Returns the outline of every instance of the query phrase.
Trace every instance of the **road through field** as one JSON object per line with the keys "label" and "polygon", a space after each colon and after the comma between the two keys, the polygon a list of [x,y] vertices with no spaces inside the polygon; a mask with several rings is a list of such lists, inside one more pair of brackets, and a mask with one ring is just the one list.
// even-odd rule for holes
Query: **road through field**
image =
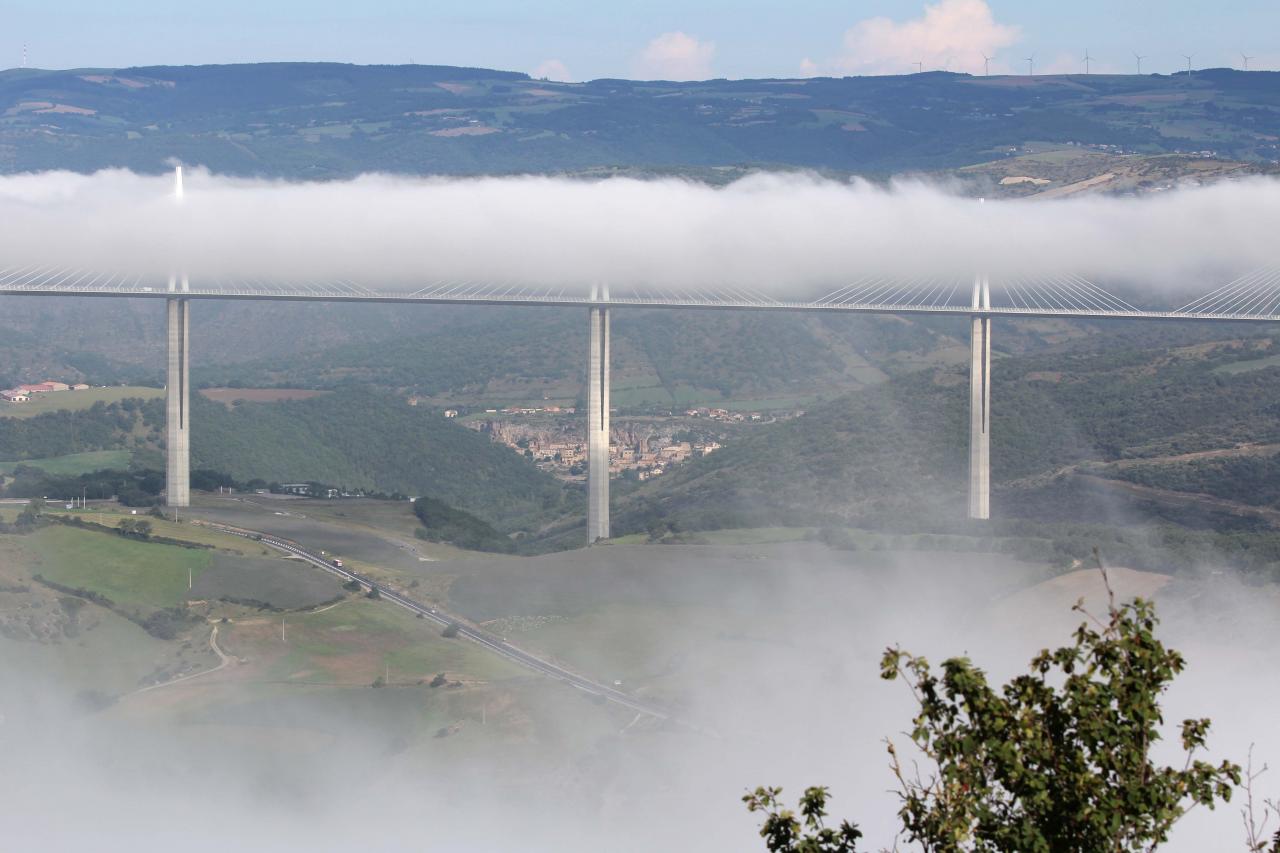
{"label": "road through field", "polygon": [[632,696],[616,688],[588,678],[510,644],[506,640],[472,626],[461,618],[417,602],[401,593],[349,569],[337,567],[327,560],[296,542],[257,531],[206,521],[209,527],[256,541],[271,548],[303,559],[316,566],[350,581],[356,581],[377,592],[380,598],[446,628],[454,629],[458,637],[471,641],[508,660],[526,668],[554,678],[570,686],[642,714],[664,720],[672,718],[666,709]]}

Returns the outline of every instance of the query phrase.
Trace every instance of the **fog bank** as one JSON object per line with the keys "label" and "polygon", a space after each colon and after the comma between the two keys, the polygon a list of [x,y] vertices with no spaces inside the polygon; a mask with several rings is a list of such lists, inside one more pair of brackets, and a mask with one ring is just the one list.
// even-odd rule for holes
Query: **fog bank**
{"label": "fog bank", "polygon": [[[892,737],[903,750],[913,708],[907,687],[878,679],[878,654],[897,642],[936,661],[967,653],[999,682],[1022,670],[1041,645],[1065,645],[1080,616],[1069,611],[1075,596],[1086,595],[1093,610],[1104,606],[1097,581],[1021,594],[1040,570],[991,555],[865,553],[857,556],[771,548],[739,549],[730,559],[663,545],[642,585],[672,612],[643,634],[648,605],[610,610],[604,623],[576,623],[585,646],[605,648],[624,633],[634,656],[680,699],[680,713],[713,728],[715,734],[623,723],[582,750],[569,747],[571,730],[595,727],[602,709],[560,684],[535,678],[531,683],[557,710],[528,738],[458,736],[398,752],[385,708],[422,700],[417,691],[354,689],[337,709],[300,685],[254,699],[247,683],[207,684],[138,696],[96,716],[70,713],[65,701],[71,690],[53,672],[23,670],[16,646],[5,642],[0,660],[0,746],[7,758],[0,776],[0,830],[11,843],[46,850],[223,850],[383,850],[538,851],[762,850],[753,817],[738,802],[743,790],[762,784],[784,784],[789,803],[809,784],[828,784],[834,793],[833,814],[859,821],[873,850],[892,844],[896,804],[882,738]],[[1252,589],[1225,575],[1160,586],[1161,636],[1186,654],[1190,667],[1167,698],[1165,728],[1171,734],[1185,715],[1214,718],[1209,757],[1242,760],[1254,740],[1260,762],[1280,755],[1273,710],[1277,699],[1275,592]],[[1214,812],[1200,809],[1178,827],[1168,851],[1231,849],[1241,840],[1237,801]],[[1150,587],[1153,576],[1115,578],[1122,595]],[[1159,748],[1160,760],[1179,760],[1168,741]],[[1260,793],[1272,796],[1280,782],[1266,777]],[[597,549],[592,559],[608,561],[610,549]],[[543,571],[548,563],[529,562],[527,572]]]}
{"label": "fog bank", "polygon": [[1149,284],[1192,279],[1202,293],[1223,282],[1208,278],[1280,262],[1274,234],[1280,219],[1280,181],[1258,178],[1134,197],[1079,196],[1060,200],[976,201],[923,181],[901,180],[884,187],[859,180],[844,183],[802,174],[755,174],[718,188],[683,180],[581,180],[551,177],[415,178],[372,174],[341,182],[293,182],[231,178],[188,169],[183,203],[174,201],[172,175],[148,176],[116,169],[88,175],[58,172],[0,176],[0,252],[6,268],[30,266],[84,269],[163,279],[180,267],[196,279],[351,280],[372,288],[414,288],[437,279],[506,282],[583,291],[592,284],[682,289],[730,284],[781,294],[820,293],[869,275],[967,277],[979,269],[998,277],[1033,270],[1070,271],[1100,280],[1132,280]]}

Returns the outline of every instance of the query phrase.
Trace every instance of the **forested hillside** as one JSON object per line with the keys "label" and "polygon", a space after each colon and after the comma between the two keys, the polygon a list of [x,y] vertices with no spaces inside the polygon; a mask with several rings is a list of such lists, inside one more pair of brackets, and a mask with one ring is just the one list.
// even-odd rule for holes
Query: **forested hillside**
{"label": "forested hillside", "polygon": [[307,400],[265,404],[241,404],[231,408],[193,397],[192,416],[192,465],[224,471],[242,481],[254,477],[278,481],[307,480],[438,498],[509,530],[560,510],[567,496],[562,485],[521,456],[479,434],[442,417],[438,410],[410,407],[401,399],[369,392],[350,391]]}
{"label": "forested hillside", "polygon": [[[347,487],[434,497],[471,512],[507,531],[557,516],[574,507],[565,488],[520,455],[442,417],[438,411],[407,406],[402,398],[354,390],[308,400],[276,403],[242,403],[230,408],[195,395],[192,399],[192,466],[228,473],[238,481],[319,482]],[[78,412],[61,411],[26,419],[0,418],[0,460],[11,461],[46,458],[87,451],[116,449],[143,450],[151,465],[162,465],[164,401],[127,400]]]}
{"label": "forested hillside", "polygon": [[162,439],[164,422],[164,406],[162,400],[125,399],[117,403],[98,403],[83,411],[60,410],[26,418],[0,417],[0,460],[15,461],[53,457],[88,451],[122,449],[155,444]]}
{"label": "forested hillside", "polygon": [[[172,157],[230,174],[325,179],[369,171],[466,174],[542,171],[588,176],[674,174],[721,183],[756,167],[811,168],[878,179],[900,172],[939,172],[989,189],[1008,176],[1038,175],[1057,189],[1100,173],[1118,176],[1103,191],[1130,192],[1273,169],[1280,156],[1280,74],[1208,70],[1192,76],[978,77],[938,73],[894,77],[673,83],[606,80],[564,85],[481,69],[277,63],[239,66],[0,72],[0,172],[45,168],[162,170]],[[622,310],[614,312],[614,404],[621,409],[677,409],[687,401],[746,400],[807,409],[805,418],[752,430],[712,455],[634,489],[618,488],[616,511],[622,530],[639,530],[666,520],[687,528],[744,523],[895,523],[917,518],[944,525],[964,516],[967,329],[958,319]],[[193,462],[241,479],[314,480],[436,497],[508,530],[550,521],[572,526],[581,503],[521,457],[422,408],[404,406],[403,395],[423,395],[435,403],[576,399],[582,388],[587,328],[580,310],[200,302],[192,308],[192,362],[196,384],[322,388],[336,393],[307,401],[226,407],[193,397]],[[993,465],[999,514],[1043,517],[1089,482],[1089,505],[1155,507],[1161,492],[1204,492],[1224,501],[1270,506],[1276,418],[1269,336],[1222,327],[1034,321],[1000,322],[996,337]],[[0,311],[0,385],[51,378],[158,385],[163,379],[163,319],[156,302],[14,298]],[[142,452],[153,466],[164,437],[159,403],[127,403],[0,423],[0,460],[18,460],[116,448]],[[1194,513],[1158,510],[1195,524]],[[1209,151],[1193,160],[1164,154]]]}
{"label": "forested hillside", "polygon": [[[1097,496],[1092,507],[1063,502],[1063,480],[1079,474],[1212,495],[1247,505],[1274,506],[1277,496],[1267,477],[1280,439],[1279,366],[1270,334],[1253,332],[1249,336],[1219,343],[1172,348],[1066,351],[1001,358],[993,365],[992,466],[997,517],[1123,519],[1136,499],[1149,511],[1151,497]],[[775,523],[955,526],[965,518],[968,450],[968,379],[962,367],[940,367],[907,375],[811,409],[804,418],[758,429],[738,442],[637,490],[616,513],[625,530],[641,530],[664,518],[688,529]],[[1194,521],[1195,512],[1179,511],[1177,521]],[[1230,476],[1241,466],[1251,466],[1249,476]]]}
{"label": "forested hillside", "polygon": [[[696,389],[704,396],[739,397],[779,392],[806,394],[824,388],[830,394],[878,381],[882,370],[894,370],[904,357],[930,353],[957,342],[929,326],[886,318],[855,316],[825,318],[801,315],[740,312],[637,310],[613,312],[613,376],[620,391],[630,384],[651,386],[662,391],[647,398],[671,404]],[[558,396],[575,396],[584,378],[587,324],[581,310],[534,308],[489,308],[458,315],[455,322],[412,337],[337,346],[322,353],[195,369],[196,383],[207,386],[334,388],[367,383],[424,394],[462,397],[491,388],[505,388],[514,399],[538,394],[545,385]]]}
{"label": "forested hillside", "polygon": [[688,82],[602,80],[558,84],[508,72],[435,66],[357,66],[323,63],[55,70],[15,69],[0,73],[0,172],[69,167],[81,171],[116,166],[158,172],[172,156],[222,172],[323,178],[369,171],[471,174],[642,166],[680,169],[735,164],[780,164],[866,173],[948,169],[992,159],[1030,141],[1114,146],[1144,153],[1213,150],[1225,157],[1263,162],[1275,160],[1280,129],[1280,74],[1210,69],[1191,75],[1094,75],[977,77],[939,72],[903,76]]}
{"label": "forested hillside", "polygon": [[[1138,325],[1127,335],[1138,347],[1099,346],[1095,335],[1053,349],[1003,355],[994,362],[992,452],[995,516],[1002,520],[1101,522],[1161,519],[1187,525],[1243,530],[1280,521],[1258,513],[1280,508],[1272,474],[1280,458],[1280,403],[1275,402],[1280,370],[1271,329],[1217,342],[1152,347]],[[967,372],[962,364],[940,361],[895,374],[882,382],[812,406],[804,417],[745,430],[723,448],[640,486],[619,486],[615,496],[616,532],[789,524],[956,530],[964,528],[968,414]],[[425,407],[408,407],[401,398],[345,384],[332,394],[294,402],[223,405],[193,396],[193,464],[246,480],[306,481],[430,496],[466,510],[504,530],[576,530],[583,510],[580,492],[557,483],[519,455]],[[164,432],[161,400],[125,402],[0,422],[0,459],[17,460],[104,449],[149,450],[157,462]],[[1209,505],[1198,494],[1226,502]]]}

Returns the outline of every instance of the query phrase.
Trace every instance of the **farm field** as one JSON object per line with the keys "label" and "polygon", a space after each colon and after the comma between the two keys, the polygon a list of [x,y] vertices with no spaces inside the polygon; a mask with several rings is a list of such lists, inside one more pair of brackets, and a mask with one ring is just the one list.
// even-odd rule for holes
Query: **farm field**
{"label": "farm field", "polygon": [[390,685],[415,685],[445,671],[451,680],[475,683],[523,675],[524,671],[466,641],[443,638],[438,627],[386,603],[354,595],[335,607],[286,616],[286,640],[281,643],[281,618],[246,618],[232,621],[225,629],[225,649],[253,656],[264,663],[264,676],[273,680],[326,683],[338,686],[369,686],[380,676]]}
{"label": "farm field", "polygon": [[259,402],[275,402],[308,399],[330,393],[329,391],[292,388],[204,388],[198,392],[208,399],[228,405],[236,401]]}
{"label": "farm field", "polygon": [[735,412],[790,410],[807,406],[813,404],[817,398],[810,396],[797,396],[795,397],[781,397],[762,399],[753,399],[729,401],[721,403],[719,407]]}
{"label": "farm field", "polygon": [[419,526],[408,502],[379,501],[367,499],[336,501],[201,497],[188,512],[193,517],[253,529],[303,541],[330,554],[392,569],[406,569],[417,572],[442,560],[466,557],[473,553],[414,538],[414,531]]}
{"label": "farm field", "polygon": [[75,391],[56,392],[34,395],[28,403],[0,403],[0,417],[30,418],[49,412],[63,410],[77,411],[87,409],[99,402],[112,403],[131,398],[149,399],[163,397],[164,393],[163,389],[139,386],[118,386]]}
{"label": "farm field", "polygon": [[16,537],[13,543],[20,557],[31,569],[49,580],[68,587],[82,588],[104,595],[119,605],[148,611],[184,605],[188,595],[188,569],[196,578],[209,567],[212,555],[209,551],[132,540],[109,533],[84,530],[59,525],[46,528],[26,536]]}
{"label": "farm field", "polygon": [[0,474],[9,474],[19,465],[38,468],[54,476],[73,476],[108,469],[120,470],[128,468],[133,453],[126,450],[104,450],[71,454],[55,457],[4,462],[0,462]]}
{"label": "farm field", "polygon": [[275,610],[295,610],[315,607],[341,599],[344,593],[337,578],[304,561],[281,558],[244,558],[215,553],[210,565],[194,583],[189,595],[193,599],[227,601],[253,606],[262,606]]}
{"label": "farm field", "polygon": [[240,537],[220,532],[199,524],[148,515],[125,508],[113,503],[91,503],[87,508],[63,509],[62,505],[52,502],[46,505],[45,512],[53,515],[78,516],[88,522],[114,528],[123,520],[144,518],[152,527],[153,536],[171,538],[199,544],[208,545],[220,550],[238,554],[269,556],[275,553],[262,546]]}
{"label": "farm field", "polygon": [[1214,373],[1234,375],[1250,372],[1280,365],[1280,355],[1273,355],[1261,358],[1238,361],[1220,365],[1212,369]]}

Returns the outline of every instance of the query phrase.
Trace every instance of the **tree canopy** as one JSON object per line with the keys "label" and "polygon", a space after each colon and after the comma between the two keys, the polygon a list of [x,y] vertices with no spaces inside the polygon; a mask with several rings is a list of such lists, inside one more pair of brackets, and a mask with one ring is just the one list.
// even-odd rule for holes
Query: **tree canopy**
{"label": "tree canopy", "polygon": [[[1191,808],[1227,802],[1242,779],[1241,767],[1227,760],[1214,764],[1197,757],[1206,745],[1210,722],[1207,718],[1186,719],[1178,727],[1185,761],[1178,766],[1161,766],[1151,756],[1164,724],[1161,697],[1187,664],[1182,655],[1159,641],[1154,603],[1141,599],[1119,605],[1111,594],[1104,620],[1075,605],[1087,618],[1076,630],[1071,644],[1036,654],[1027,672],[996,688],[968,657],[948,658],[936,671],[926,659],[895,647],[885,651],[880,672],[885,680],[907,682],[919,706],[908,736],[923,765],[915,770],[890,739],[888,747],[901,805],[898,814],[904,836],[928,851],[1000,851],[1006,853],[1046,851],[1150,851],[1167,841],[1174,824]],[[780,805],[778,788],[760,788],[743,798],[750,810],[766,814],[761,833],[769,850],[797,853],[844,853],[853,849],[860,832],[848,822],[835,829],[825,826],[827,789],[813,786],[800,799],[801,820]]]}

